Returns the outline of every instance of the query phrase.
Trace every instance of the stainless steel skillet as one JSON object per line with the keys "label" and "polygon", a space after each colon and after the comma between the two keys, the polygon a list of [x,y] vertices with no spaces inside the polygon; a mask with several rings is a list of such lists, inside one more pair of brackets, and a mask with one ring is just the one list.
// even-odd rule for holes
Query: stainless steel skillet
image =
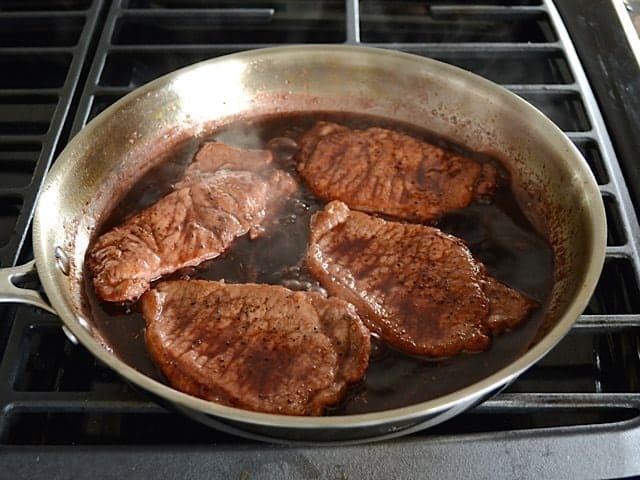
{"label": "stainless steel skillet", "polygon": [[[601,196],[588,166],[570,140],[546,117],[519,97],[480,77],[445,64],[409,54],[369,48],[330,45],[283,47],[244,52],[203,62],[169,74],[129,94],[94,119],[68,144],[47,176],[36,207],[33,233],[34,263],[1,271],[0,300],[28,303],[58,314],[67,330],[98,359],[161,402],[216,428],[263,440],[310,442],[353,442],[394,437],[437,424],[461,412],[500,390],[549,351],[568,331],[584,309],[596,285],[603,264],[607,226]],[[389,410],[363,414],[309,418],[256,413],[223,406],[185,395],[143,374],[118,356],[119,345],[110,344],[97,328],[83,290],[85,252],[97,228],[130,187],[162,158],[164,153],[188,138],[204,135],[232,121],[279,113],[307,111],[349,112],[372,115],[420,126],[467,148],[499,158],[511,173],[513,191],[538,228],[546,233],[554,248],[554,282],[549,307],[533,342],[522,356],[485,378],[436,399]],[[15,287],[11,279],[36,268],[49,303],[36,292]]]}

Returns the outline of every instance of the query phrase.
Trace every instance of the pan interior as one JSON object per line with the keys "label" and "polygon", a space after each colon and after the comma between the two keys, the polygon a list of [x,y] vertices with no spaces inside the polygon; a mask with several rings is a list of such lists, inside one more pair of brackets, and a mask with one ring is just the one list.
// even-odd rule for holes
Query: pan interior
{"label": "pan interior", "polygon": [[[554,277],[544,317],[534,320],[535,331],[526,331],[521,351],[515,352],[502,364],[444,394],[443,404],[457,396],[472,395],[507,381],[546,352],[566,333],[586,304],[595,285],[603,257],[605,223],[600,196],[587,165],[567,138],[536,110],[499,87],[453,67],[413,56],[369,48],[284,47],[239,54],[199,64],[162,78],[130,94],[97,117],[64,150],[47,179],[37,210],[34,228],[34,248],[42,281],[54,306],[71,331],[103,361],[117,369],[135,383],[194,408],[220,413],[215,406],[205,406],[203,401],[189,400],[149,380],[153,372],[136,373],[135,365],[122,364],[122,346],[114,343],[96,323],[84,287],[84,255],[92,238],[130,188],[166,158],[166,153],[180,148],[194,138],[201,139],[231,123],[296,112],[326,112],[358,114],[416,126],[477,153],[499,159],[511,173],[512,188],[531,223],[548,237],[553,248]],[[60,245],[71,259],[71,273],[67,277],[55,269],[54,248]]]}
{"label": "pan interior", "polygon": [[[505,181],[491,202],[478,203],[442,217],[436,225],[444,231],[466,240],[476,258],[480,259],[492,275],[538,302],[541,306],[522,328],[496,336],[489,351],[434,360],[405,354],[374,338],[373,351],[364,381],[351,389],[345,400],[328,411],[333,415],[355,414],[403,407],[443,396],[482,379],[518,358],[530,345],[543,319],[551,289],[553,266],[553,250],[527,219]],[[281,205],[277,215],[263,223],[264,233],[256,239],[238,238],[223,255],[194,269],[185,269],[163,278],[185,278],[223,280],[228,283],[259,283],[284,285],[290,288],[320,288],[319,284],[306,268],[305,255],[309,240],[311,216],[325,205],[307,189],[303,180],[299,179],[299,189]],[[297,178],[291,140],[297,139],[319,121],[331,121],[354,128],[384,127],[432,142],[442,142],[422,129],[377,117],[327,112],[303,112],[235,122],[219,129],[205,139],[223,142],[245,148],[272,148],[275,164]],[[85,281],[85,293],[91,305],[91,316],[102,337],[122,359],[148,376],[162,381],[148,353],[144,340],[145,325],[137,305],[120,306],[99,301],[88,277]],[[129,215],[170,192],[203,140],[195,137],[172,151],[164,162],[146,175],[132,188],[101,227],[103,232],[120,223]],[[470,157],[475,156],[456,145],[443,145]],[[475,158],[480,162],[494,159]]]}

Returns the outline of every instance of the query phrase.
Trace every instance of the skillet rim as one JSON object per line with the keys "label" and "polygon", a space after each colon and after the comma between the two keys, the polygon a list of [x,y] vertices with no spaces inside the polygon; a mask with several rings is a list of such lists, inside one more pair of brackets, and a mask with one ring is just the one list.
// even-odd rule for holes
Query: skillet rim
{"label": "skillet rim", "polygon": [[[74,137],[60,154],[44,182],[34,215],[33,234],[34,256],[41,281],[50,301],[66,327],[92,355],[134,384],[156,395],[187,409],[239,423],[297,430],[346,430],[364,427],[390,425],[398,422],[419,421],[487,395],[506,385],[541,358],[565,336],[582,313],[595,289],[604,262],[606,242],[606,220],[602,198],[592,172],[577,148],[562,131],[537,109],[513,93],[482,77],[457,67],[429,58],[407,53],[370,47],[341,45],[300,45],[250,50],[205,60],[167,74],[136,89],[117,101],[93,119]],[[339,55],[367,55],[375,58],[389,56],[411,63],[419,63],[420,68],[436,71],[441,76],[449,76],[464,80],[519,109],[533,121],[541,122],[553,142],[568,152],[566,156],[583,182],[591,210],[593,235],[589,247],[591,261],[584,274],[582,287],[556,324],[528,351],[506,366],[481,380],[449,394],[430,400],[399,408],[360,414],[313,417],[301,417],[255,412],[227,406],[194,397],[176,390],[141,373],[105,349],[78,320],[78,315],[59,291],[57,277],[63,274],[57,269],[53,245],[48,244],[46,238],[47,229],[56,227],[44,217],[46,209],[42,207],[48,195],[56,195],[56,179],[68,166],[67,155],[80,140],[91,135],[110,115],[151,92],[169,86],[178,78],[205,66],[232,61],[253,62],[274,56],[291,54],[324,56]]]}

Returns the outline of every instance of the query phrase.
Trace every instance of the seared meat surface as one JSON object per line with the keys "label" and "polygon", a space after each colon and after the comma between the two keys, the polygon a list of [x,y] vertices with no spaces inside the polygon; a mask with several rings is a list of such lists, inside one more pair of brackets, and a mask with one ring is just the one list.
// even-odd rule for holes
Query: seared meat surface
{"label": "seared meat surface", "polygon": [[434,221],[445,212],[468,206],[474,199],[492,195],[496,187],[497,171],[493,165],[457,155],[436,146],[395,131],[376,127],[363,130],[354,130],[331,122],[319,122],[299,140],[300,150],[297,155],[298,170],[314,194],[327,201],[340,199],[351,208],[372,213],[380,213],[403,219],[422,222]]}
{"label": "seared meat surface", "polygon": [[271,167],[272,161],[272,155],[270,151],[266,150],[255,150],[238,148],[223,143],[211,142],[205,142],[200,147],[196,153],[193,161],[185,171],[182,180],[175,186],[178,188],[200,180],[208,175],[215,174],[220,170],[243,171],[259,172]]}
{"label": "seared meat surface", "polygon": [[[333,201],[312,217],[310,245],[307,254],[307,263],[311,272],[331,294],[341,297],[355,305],[369,328],[380,335],[383,340],[408,353],[433,357],[451,356],[464,351],[479,351],[487,349],[491,343],[491,331],[515,326],[522,321],[535,305],[532,301],[488,276],[483,265],[475,260],[463,242],[432,227],[427,226],[386,221],[361,212],[351,211],[343,202]],[[489,295],[485,289],[485,285],[489,285]]]}
{"label": "seared meat surface", "polygon": [[508,287],[489,275],[485,274],[485,280],[483,284],[483,289],[489,301],[490,307],[490,313],[486,320],[487,325],[493,333],[498,333],[515,328],[535,310],[540,306],[536,302],[517,291]]}
{"label": "seared meat surface", "polygon": [[257,236],[267,213],[281,197],[294,191],[297,185],[290,175],[271,166],[270,152],[238,149],[221,144],[208,143],[203,146],[175,190],[98,238],[89,251],[87,262],[96,292],[102,299],[113,302],[134,301],[148,289],[151,281],[181,268],[195,265],[218,256],[238,237],[249,232],[252,237]]}
{"label": "seared meat surface", "polygon": [[198,280],[161,282],[141,297],[142,312],[147,324],[146,343],[151,356],[174,387],[195,396],[227,405],[263,412],[293,415],[321,415],[326,407],[340,401],[348,385],[361,380],[368,365],[370,346],[369,333],[351,304],[336,298],[326,298],[317,293],[295,292],[279,286],[252,284],[237,285]]}

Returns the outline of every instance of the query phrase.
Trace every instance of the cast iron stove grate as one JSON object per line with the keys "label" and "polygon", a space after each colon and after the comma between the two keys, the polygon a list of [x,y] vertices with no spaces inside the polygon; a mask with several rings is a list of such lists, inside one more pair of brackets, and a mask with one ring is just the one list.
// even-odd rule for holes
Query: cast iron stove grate
{"label": "cast iron stove grate", "polygon": [[0,383],[0,441],[5,462],[16,477],[87,477],[94,468],[110,468],[113,475],[154,475],[253,478],[395,478],[435,473],[452,478],[474,470],[481,475],[556,476],[563,465],[575,477],[623,475],[640,471],[640,461],[632,452],[640,443],[640,268],[638,219],[593,93],[556,7],[549,1],[398,1],[364,0],[286,1],[120,0],[110,3],[62,0],[36,3],[33,9],[18,1],[0,3],[0,65],[5,73],[0,76],[0,257],[3,266],[30,259],[28,227],[38,188],[58,145],[116,99],[164,73],[201,60],[240,50],[292,43],[350,43],[396,49],[436,58],[481,74],[519,94],[551,117],[582,150],[596,176],[606,207],[609,231],[606,264],[595,294],[573,331],[547,356],[501,394],[466,413],[432,429],[392,441],[372,445],[329,448],[273,446],[244,440],[200,426],[147,400],[64,336],[57,318],[26,307],[2,308]]}

